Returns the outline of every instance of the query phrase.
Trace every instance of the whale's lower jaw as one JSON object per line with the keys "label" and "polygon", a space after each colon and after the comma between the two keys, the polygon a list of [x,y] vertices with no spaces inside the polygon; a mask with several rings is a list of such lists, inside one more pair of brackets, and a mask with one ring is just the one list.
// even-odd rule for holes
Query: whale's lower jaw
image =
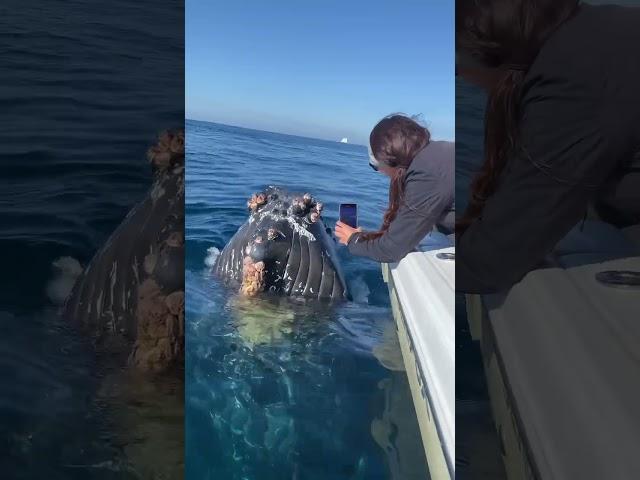
{"label": "whale's lower jaw", "polygon": [[348,299],[349,295],[338,261],[333,239],[327,234],[321,215],[322,206],[309,196],[297,197],[289,194],[280,188],[270,187],[262,194],[252,197],[249,203],[251,214],[248,220],[243,224],[223,250],[214,265],[214,274],[228,285],[238,288],[242,294],[250,296],[266,293],[277,295],[333,301]]}

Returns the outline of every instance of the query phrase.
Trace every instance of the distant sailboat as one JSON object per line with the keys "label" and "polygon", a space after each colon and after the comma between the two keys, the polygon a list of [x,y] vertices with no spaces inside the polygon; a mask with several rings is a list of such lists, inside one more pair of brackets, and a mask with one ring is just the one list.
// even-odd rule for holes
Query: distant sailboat
{"label": "distant sailboat", "polygon": [[340,142],[341,143],[348,143],[348,139],[349,138],[345,137],[341,139]]}

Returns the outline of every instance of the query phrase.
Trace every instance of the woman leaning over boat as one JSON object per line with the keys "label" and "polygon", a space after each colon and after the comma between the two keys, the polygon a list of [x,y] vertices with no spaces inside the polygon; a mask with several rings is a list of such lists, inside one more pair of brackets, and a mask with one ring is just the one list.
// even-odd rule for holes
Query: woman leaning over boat
{"label": "woman leaning over boat", "polygon": [[456,290],[469,293],[489,293],[507,289],[536,267],[561,239],[590,212],[606,222],[622,227],[640,223],[640,57],[640,9],[610,5],[587,5],[575,0],[505,1],[491,0],[460,0],[456,3],[457,73],[467,80],[484,88],[488,94],[485,119],[484,161],[471,186],[469,203],[456,228]]}
{"label": "woman leaning over boat", "polygon": [[379,262],[396,262],[415,249],[424,237],[435,228],[446,234],[452,234],[454,227],[454,177],[455,147],[453,142],[432,140],[429,131],[413,119],[403,115],[391,115],[381,120],[373,129],[370,135],[370,164],[372,168],[390,178],[389,202],[380,230],[369,232],[354,228],[341,222],[336,223],[335,235],[342,244],[347,245],[351,254],[370,258]]}

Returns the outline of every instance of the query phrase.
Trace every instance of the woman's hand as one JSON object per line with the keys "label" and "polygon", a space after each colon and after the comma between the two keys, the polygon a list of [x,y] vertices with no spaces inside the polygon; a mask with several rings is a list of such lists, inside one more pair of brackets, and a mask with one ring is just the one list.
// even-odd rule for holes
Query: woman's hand
{"label": "woman's hand", "polygon": [[338,239],[341,244],[346,245],[348,244],[349,240],[354,233],[360,232],[363,230],[360,228],[354,228],[340,221],[337,221],[335,229],[335,235]]}

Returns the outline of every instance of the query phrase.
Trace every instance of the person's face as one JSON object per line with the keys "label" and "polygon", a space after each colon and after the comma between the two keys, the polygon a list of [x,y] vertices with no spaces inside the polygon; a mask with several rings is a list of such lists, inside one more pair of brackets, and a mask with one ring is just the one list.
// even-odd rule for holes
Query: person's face
{"label": "person's face", "polygon": [[379,161],[375,167],[370,161],[370,166],[377,172],[387,176],[392,177],[396,169],[397,168],[391,167],[380,162]]}

